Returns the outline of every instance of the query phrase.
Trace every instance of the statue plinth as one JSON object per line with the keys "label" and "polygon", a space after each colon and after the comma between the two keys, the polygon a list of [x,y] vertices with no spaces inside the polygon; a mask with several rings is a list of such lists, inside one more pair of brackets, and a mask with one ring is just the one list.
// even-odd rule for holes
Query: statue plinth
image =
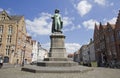
{"label": "statue plinth", "polygon": [[55,32],[50,35],[51,42],[49,56],[48,58],[45,58],[43,62],[38,62],[37,64],[38,66],[53,67],[67,67],[74,66],[78,65],[78,64],[74,62],[67,58],[67,56],[64,40],[65,40],[65,36],[60,32]]}
{"label": "statue plinth", "polygon": [[64,41],[65,40],[65,36],[63,34],[59,33],[52,33],[51,37],[50,35],[51,43],[50,50],[49,57],[58,58],[66,58],[67,57],[66,52]]}

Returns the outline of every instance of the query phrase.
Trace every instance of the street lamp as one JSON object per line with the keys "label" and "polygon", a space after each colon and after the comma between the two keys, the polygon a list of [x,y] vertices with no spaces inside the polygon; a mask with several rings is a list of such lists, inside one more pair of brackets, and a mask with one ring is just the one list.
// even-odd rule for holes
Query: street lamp
{"label": "street lamp", "polygon": [[23,57],[22,66],[24,66],[25,58],[25,51],[26,45],[24,45],[23,50]]}

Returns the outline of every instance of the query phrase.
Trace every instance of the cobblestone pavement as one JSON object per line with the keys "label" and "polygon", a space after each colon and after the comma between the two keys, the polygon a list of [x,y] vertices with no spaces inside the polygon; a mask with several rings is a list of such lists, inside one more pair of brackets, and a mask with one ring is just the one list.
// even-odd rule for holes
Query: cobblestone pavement
{"label": "cobblestone pavement", "polygon": [[94,70],[86,72],[76,73],[33,73],[21,71],[21,68],[19,67],[15,67],[17,68],[12,68],[0,69],[0,78],[120,78],[120,69],[116,69],[102,68],[93,68]]}

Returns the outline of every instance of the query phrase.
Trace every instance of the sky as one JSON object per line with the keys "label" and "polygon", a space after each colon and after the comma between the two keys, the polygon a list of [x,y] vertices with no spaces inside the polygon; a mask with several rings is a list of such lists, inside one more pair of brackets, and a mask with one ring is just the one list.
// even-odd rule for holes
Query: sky
{"label": "sky", "polygon": [[11,1],[4,0],[0,0],[0,11],[5,10],[11,15],[24,15],[25,19],[26,27],[28,35],[32,36],[32,39],[40,42],[42,47],[47,49],[49,52],[50,44],[50,37],[49,37],[51,34],[52,20],[51,18],[54,14],[54,10],[59,8],[63,23],[63,28],[62,30],[64,35],[66,36],[65,41],[65,45],[67,52],[68,53],[72,53],[78,50],[82,45],[90,43],[89,42],[91,37],[92,38],[93,38],[94,28],[95,22],[98,26],[101,21],[102,24],[106,24],[108,22],[112,24],[115,24],[118,13],[120,9],[120,0],[9,0]]}

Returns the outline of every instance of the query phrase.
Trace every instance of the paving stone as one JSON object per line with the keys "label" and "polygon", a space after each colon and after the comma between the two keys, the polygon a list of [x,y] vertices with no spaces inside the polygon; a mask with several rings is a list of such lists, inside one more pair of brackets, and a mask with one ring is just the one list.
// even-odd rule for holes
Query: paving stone
{"label": "paving stone", "polygon": [[21,71],[21,68],[19,67],[15,67],[17,68],[10,68],[4,69],[0,69],[0,78],[120,78],[120,69],[116,69],[104,68],[97,68],[91,67],[95,70],[91,71],[85,72],[80,73],[82,72],[78,73],[33,73]]}

